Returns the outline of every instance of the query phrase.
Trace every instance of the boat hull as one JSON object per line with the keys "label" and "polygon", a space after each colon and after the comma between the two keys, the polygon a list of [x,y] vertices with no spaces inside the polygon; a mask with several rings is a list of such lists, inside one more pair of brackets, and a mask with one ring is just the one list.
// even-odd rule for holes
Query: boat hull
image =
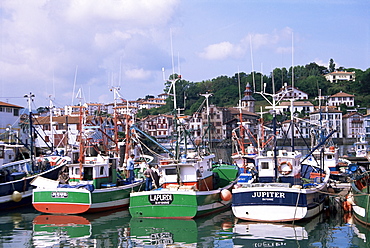
{"label": "boat hull", "polygon": [[[34,187],[30,184],[33,179],[37,176],[41,176],[50,179],[57,180],[60,171],[65,166],[62,163],[61,165],[54,167],[49,170],[33,176],[25,177],[21,179],[7,182],[3,183],[0,183],[0,208],[5,210],[6,209],[11,209],[32,204],[32,191]],[[21,197],[21,201],[14,201],[13,195],[15,191],[19,192]]]}
{"label": "boat hull", "polygon": [[357,180],[353,180],[351,183],[352,193],[353,193],[352,198],[353,202],[352,207],[354,216],[356,219],[364,224],[369,225],[370,223],[370,215],[369,217],[370,209],[370,194],[368,193],[370,189],[370,179],[368,175],[366,174],[361,175]]}
{"label": "boat hull", "polygon": [[233,198],[232,209],[235,216],[241,219],[251,221],[274,222],[285,222],[310,218],[318,214],[323,210],[326,197],[327,196],[318,190],[311,190],[291,188],[273,187],[251,187],[249,188],[241,188],[233,190]]}
{"label": "boat hull", "polygon": [[[221,197],[221,189],[208,191],[193,191],[181,190],[175,191],[164,189],[160,190],[150,191],[131,193],[130,198],[130,205],[129,210],[132,217],[141,218],[162,218],[185,219],[189,219],[217,212],[227,208],[231,206],[231,200],[223,200]],[[230,189],[232,185],[231,183],[230,186],[223,188],[226,189]]]}
{"label": "boat hull", "polygon": [[141,180],[132,184],[100,189],[96,189],[91,192],[82,188],[64,188],[46,189],[38,188],[33,191],[33,198],[32,203],[36,210],[44,213],[61,214],[78,214],[88,212],[98,212],[120,208],[128,207],[129,203],[130,192],[137,191],[141,189],[143,185],[143,181]]}

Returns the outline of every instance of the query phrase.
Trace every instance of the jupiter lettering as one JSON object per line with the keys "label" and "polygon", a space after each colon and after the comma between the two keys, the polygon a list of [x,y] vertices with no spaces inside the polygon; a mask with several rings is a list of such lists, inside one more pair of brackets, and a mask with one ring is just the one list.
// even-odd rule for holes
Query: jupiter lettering
{"label": "jupiter lettering", "polygon": [[255,198],[285,198],[285,193],[283,192],[253,192],[252,196],[250,197]]}

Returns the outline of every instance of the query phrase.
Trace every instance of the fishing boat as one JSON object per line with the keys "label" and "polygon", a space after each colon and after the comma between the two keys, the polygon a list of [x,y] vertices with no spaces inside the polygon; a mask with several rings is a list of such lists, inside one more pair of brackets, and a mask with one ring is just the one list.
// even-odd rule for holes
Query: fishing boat
{"label": "fishing boat", "polygon": [[[144,181],[136,178],[132,181],[121,177],[121,171],[119,167],[121,157],[117,156],[119,150],[117,138],[111,146],[115,150],[99,150],[95,145],[97,156],[91,156],[86,148],[87,144],[94,145],[90,143],[93,139],[94,129],[102,130],[100,128],[88,125],[83,121],[85,112],[80,103],[79,148],[79,156],[78,161],[67,165],[67,169],[62,176],[62,180],[51,181],[41,177],[38,177],[31,183],[37,187],[33,192],[33,198],[32,203],[36,210],[44,213],[63,214],[79,214],[87,212],[97,212],[126,207],[129,205],[130,192],[138,191],[142,188]],[[130,151],[128,146],[123,150]],[[127,145],[131,139],[126,139]],[[126,136],[130,136],[126,130]],[[130,154],[124,154],[128,157]]]}
{"label": "fishing boat", "polygon": [[356,143],[355,141],[352,148],[349,152],[349,153],[357,158],[369,158],[369,154],[370,148],[368,142],[367,140],[366,142],[366,136],[363,134],[359,134]]}
{"label": "fishing boat", "polygon": [[61,171],[70,160],[70,157],[60,156],[46,156],[37,158],[37,164],[33,166],[31,159],[27,159],[13,162],[2,165],[0,169],[0,205],[1,209],[10,209],[31,204],[33,186],[30,184],[38,175],[48,179],[57,179]]}
{"label": "fishing boat", "polygon": [[352,194],[349,198],[351,205],[352,203],[353,214],[356,219],[364,224],[369,225],[370,223],[370,216],[369,218],[370,210],[370,175],[370,171],[365,171],[359,168],[352,176],[351,185]]}
{"label": "fishing boat", "polygon": [[[215,156],[201,140],[194,142],[196,149],[190,151],[187,149],[179,149],[179,144],[183,141],[191,140],[185,124],[178,119],[175,113],[175,117],[177,144],[174,153],[170,153],[168,157],[160,160],[159,165],[162,170],[162,187],[150,191],[134,192],[130,194],[130,205],[129,210],[132,217],[149,218],[166,218],[189,219],[219,211],[229,207],[231,203],[231,189],[237,179],[239,172],[237,166],[223,163],[214,164]],[[209,116],[208,100],[209,94],[204,94],[206,103],[207,116]],[[179,77],[171,82],[175,84]],[[176,104],[174,109],[177,110]]]}
{"label": "fishing boat", "polygon": [[[237,218],[249,221],[270,222],[286,222],[299,220],[313,217],[323,210],[326,197],[325,193],[330,174],[330,168],[307,164],[302,164],[302,153],[295,150],[294,143],[294,135],[292,135],[290,150],[277,148],[276,135],[277,126],[276,121],[277,104],[280,100],[276,94],[269,94],[265,92],[260,92],[263,97],[271,104],[271,111],[273,116],[272,125],[272,137],[269,147],[266,143],[266,135],[260,134],[259,139],[264,139],[258,143],[266,145],[260,146],[254,159],[253,163],[249,163],[250,169],[256,171],[256,179],[250,182],[238,182],[232,191],[232,211]],[[294,118],[292,114],[291,119],[291,129],[293,134]],[[263,125],[259,125],[259,130],[264,130]],[[291,109],[293,109],[293,99],[291,102]],[[271,96],[272,101],[265,96]]]}
{"label": "fishing boat", "polygon": [[[20,207],[31,204],[33,186],[31,184],[35,177],[40,176],[50,179],[57,179],[61,170],[63,169],[66,164],[70,162],[70,158],[68,156],[40,155],[39,157],[35,157],[34,152],[33,140],[34,136],[34,128],[32,124],[32,115],[30,103],[31,103],[33,95],[31,93],[28,97],[29,107],[29,121],[30,143],[29,145],[18,143],[14,144],[10,141],[11,139],[10,134],[13,132],[9,132],[9,143],[0,142],[0,207],[2,210]],[[20,148],[26,148],[30,153],[28,159],[17,160]],[[18,137],[15,138],[19,141]]]}

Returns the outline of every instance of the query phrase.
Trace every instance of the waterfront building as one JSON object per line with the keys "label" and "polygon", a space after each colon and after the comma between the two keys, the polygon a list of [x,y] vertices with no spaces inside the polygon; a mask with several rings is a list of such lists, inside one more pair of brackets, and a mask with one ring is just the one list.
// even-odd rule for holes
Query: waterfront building
{"label": "waterfront building", "polygon": [[364,116],[360,113],[356,112],[352,112],[350,113],[345,114],[347,115],[343,115],[343,137],[346,138],[357,138],[361,135],[365,133],[364,118]]}
{"label": "waterfront building", "polygon": [[0,101],[0,131],[1,133],[5,132],[7,128],[11,127],[19,131],[19,121],[21,109],[23,109],[23,107],[8,103]]}
{"label": "waterfront building", "polygon": [[165,141],[171,137],[173,130],[173,118],[175,118],[171,115],[159,114],[161,115],[150,115],[146,117],[139,122],[137,123],[138,127],[149,135],[161,141]]}
{"label": "waterfront building", "polygon": [[369,113],[363,116],[364,120],[363,124],[364,126],[364,130],[366,138],[369,138],[370,136],[370,115]]}
{"label": "waterfront building", "polygon": [[320,109],[315,110],[315,111],[310,113],[310,123],[313,125],[324,126],[325,128],[326,126],[329,131],[334,130],[336,130],[332,137],[335,138],[343,138],[343,127],[342,116],[342,112],[332,107],[325,106]]}

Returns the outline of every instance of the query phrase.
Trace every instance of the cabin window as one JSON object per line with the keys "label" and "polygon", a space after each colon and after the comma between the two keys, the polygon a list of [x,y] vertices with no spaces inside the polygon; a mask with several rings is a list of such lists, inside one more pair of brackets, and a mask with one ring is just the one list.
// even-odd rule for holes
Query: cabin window
{"label": "cabin window", "polygon": [[171,168],[169,169],[165,169],[165,174],[168,175],[176,175],[177,173],[175,168]]}
{"label": "cabin window", "polygon": [[83,176],[83,180],[92,180],[93,178],[93,168],[91,167],[85,167],[84,170]]}
{"label": "cabin window", "polygon": [[329,160],[333,159],[333,156],[328,154],[327,157],[328,161]]}
{"label": "cabin window", "polygon": [[79,171],[80,171],[79,168],[75,168],[75,173],[73,174],[78,175],[80,174]]}
{"label": "cabin window", "polygon": [[104,175],[104,166],[101,166],[100,169],[100,175]]}
{"label": "cabin window", "polygon": [[269,169],[269,163],[267,162],[261,162],[261,169]]}

